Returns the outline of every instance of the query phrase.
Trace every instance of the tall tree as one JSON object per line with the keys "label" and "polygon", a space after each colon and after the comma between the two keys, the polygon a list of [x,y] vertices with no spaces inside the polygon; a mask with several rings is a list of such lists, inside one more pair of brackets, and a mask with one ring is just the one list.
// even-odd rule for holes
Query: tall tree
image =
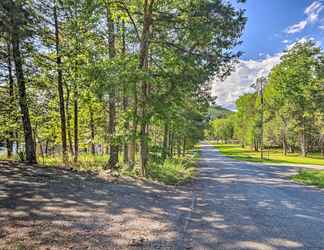
{"label": "tall tree", "polygon": [[59,108],[60,112],[61,128],[62,151],[64,165],[65,164],[66,164],[68,160],[67,142],[66,135],[66,124],[65,109],[63,81],[62,64],[62,59],[60,49],[61,51],[60,44],[60,36],[58,14],[57,8],[57,4],[56,0],[54,0],[53,9],[54,20],[55,34],[55,41],[56,55],[57,77],[57,85],[59,97]]}
{"label": "tall tree", "polygon": [[14,60],[16,75],[18,90],[18,96],[19,104],[21,112],[22,121],[24,132],[25,146],[26,160],[31,163],[37,163],[35,148],[35,144],[33,136],[33,132],[30,120],[27,98],[26,89],[26,84],[24,72],[23,67],[23,56],[21,51],[22,47],[23,40],[32,35],[32,30],[29,28],[32,23],[32,11],[30,7],[27,3],[22,2],[18,2],[10,0],[5,0],[1,2],[1,26],[7,33],[10,38],[10,42],[12,47],[12,55]]}

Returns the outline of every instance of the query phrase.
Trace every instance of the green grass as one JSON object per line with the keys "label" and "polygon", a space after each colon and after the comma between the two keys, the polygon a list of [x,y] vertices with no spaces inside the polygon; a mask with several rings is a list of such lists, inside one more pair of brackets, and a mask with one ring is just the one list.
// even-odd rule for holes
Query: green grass
{"label": "green grass", "polygon": [[293,180],[299,183],[308,185],[317,186],[321,188],[324,188],[324,171],[322,170],[302,170],[296,175],[292,177]]}
{"label": "green grass", "polygon": [[298,164],[316,165],[320,165],[324,166],[324,158],[321,158],[320,154],[311,154],[306,157],[302,157],[297,153],[291,153],[285,156],[281,150],[271,149],[270,150],[266,149],[264,153],[264,158],[262,161],[260,158],[260,152],[256,152],[248,148],[242,148],[238,145],[234,144],[213,144],[222,154],[230,157],[237,160],[247,161],[254,162],[277,163]]}
{"label": "green grass", "polygon": [[[172,159],[167,159],[164,163],[159,160],[149,162],[147,178],[169,185],[180,185],[190,181],[196,173],[196,163],[199,157],[199,149],[197,145],[197,148],[183,157],[176,157]],[[108,155],[95,155],[84,153],[79,155],[79,159],[78,163],[73,163],[73,158],[70,156],[69,166],[78,171],[87,171],[98,172],[102,171],[108,162]],[[59,167],[64,165],[62,159],[62,155],[52,155],[54,156],[38,157],[38,164],[45,167]],[[135,177],[140,175],[140,170],[138,165],[136,165],[131,168],[121,163],[118,165],[118,175],[130,176]],[[8,160],[4,155],[0,156],[0,160]],[[11,160],[19,160],[17,155]]]}
{"label": "green grass", "polygon": [[[80,154],[78,158],[78,163],[74,163],[72,157],[70,157],[70,160],[68,164],[70,166],[77,170],[82,171],[99,171],[103,169],[107,164],[108,160],[108,156],[106,155],[95,155],[84,153],[85,154]],[[62,156],[60,155],[56,155],[58,156],[48,156],[43,158],[39,157],[38,162],[43,165],[50,166],[63,166]]]}
{"label": "green grass", "polygon": [[149,165],[149,178],[164,183],[168,185],[180,185],[188,182],[192,180],[192,178],[196,175],[197,169],[197,161],[199,157],[197,150],[195,153],[186,155],[186,156],[173,159],[167,159],[162,165],[154,163]]}

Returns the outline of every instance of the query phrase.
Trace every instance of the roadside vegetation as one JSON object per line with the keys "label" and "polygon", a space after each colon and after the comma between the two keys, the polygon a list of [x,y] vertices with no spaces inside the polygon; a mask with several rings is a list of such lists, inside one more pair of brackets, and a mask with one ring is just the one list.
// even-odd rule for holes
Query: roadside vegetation
{"label": "roadside vegetation", "polygon": [[5,0],[0,2],[0,108],[0,147],[5,148],[6,158],[52,166],[59,166],[90,171],[101,169],[112,173],[137,175],[162,181],[166,183],[178,184],[190,179],[193,174],[194,157],[190,155],[196,143],[203,138],[208,119],[206,119],[210,105],[214,99],[211,95],[211,80],[231,73],[241,53],[233,49],[239,44],[246,21],[245,12],[242,7],[221,1],[194,0],[180,1],[131,0],[127,1],[74,1],[64,0],[24,1]]}
{"label": "roadside vegetation", "polygon": [[218,107],[214,107],[217,111],[210,112],[209,128],[206,132],[206,137],[218,144],[226,144],[217,146],[222,153],[236,159],[263,162],[324,165],[324,70],[324,52],[312,40],[300,42],[283,52],[280,63],[273,68],[268,76],[258,78],[255,83],[251,83],[251,92],[240,96],[236,102],[236,111],[229,112]]}
{"label": "roadside vegetation", "polygon": [[306,157],[301,156],[298,152],[294,153],[287,153],[285,156],[280,149],[276,149],[270,148],[264,150],[264,157],[265,158],[261,159],[260,152],[256,152],[256,151],[250,148],[243,148],[238,144],[221,144],[213,143],[218,150],[224,155],[232,158],[237,160],[254,162],[275,163],[299,164],[318,165],[324,166],[324,158],[318,153],[311,153]]}
{"label": "roadside vegetation", "polygon": [[[151,160],[149,164],[150,173],[145,177],[168,185],[179,185],[187,183],[193,179],[197,172],[197,162],[199,158],[199,150],[197,146],[193,150],[189,150],[185,155],[177,155],[171,158],[167,158],[166,160],[159,159]],[[68,166],[75,171],[84,172],[91,172],[97,174],[103,173],[107,171],[106,164],[108,156],[104,155],[95,155],[83,153],[79,155],[79,160],[76,164],[73,161],[68,163]],[[137,177],[141,175],[139,166],[137,165],[130,168],[128,165],[121,162],[113,172],[108,173],[115,176],[126,176]],[[47,156],[38,160],[40,166],[49,168],[54,167],[65,167],[61,157],[59,155],[55,156]],[[8,160],[5,155],[0,155],[0,160]],[[19,158],[15,157],[10,159],[12,160],[19,161]]]}
{"label": "roadside vegetation", "polygon": [[324,188],[324,171],[318,170],[303,170],[299,172],[299,174],[291,178],[295,181],[302,184],[316,186],[322,188]]}

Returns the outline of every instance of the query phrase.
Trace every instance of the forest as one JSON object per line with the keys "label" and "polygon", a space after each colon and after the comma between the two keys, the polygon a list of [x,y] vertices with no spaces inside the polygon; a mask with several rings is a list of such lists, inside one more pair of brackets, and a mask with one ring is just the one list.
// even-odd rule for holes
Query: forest
{"label": "forest", "polygon": [[5,148],[5,158],[41,164],[53,163],[58,165],[77,166],[88,159],[99,162],[104,169],[118,169],[123,166],[135,170],[142,176],[148,175],[155,164],[161,166],[172,159],[185,156],[204,135],[203,131],[208,121],[208,109],[213,100],[210,91],[210,79],[225,77],[232,71],[241,53],[233,50],[239,43],[246,22],[245,11],[223,1],[179,0],[162,1],[152,0],[77,0],[1,0],[0,7],[0,142]]}
{"label": "forest", "polygon": [[323,80],[324,58],[324,54],[314,41],[311,40],[297,43],[286,51],[282,52],[281,62],[275,66],[267,77],[261,77],[257,79],[255,83],[250,83],[255,92],[242,95],[236,102],[237,111],[230,113],[225,113],[225,116],[217,117],[210,122],[207,134],[209,137],[221,142],[226,143],[234,142],[240,144],[243,148],[248,146],[257,152],[261,150],[261,147],[281,149],[283,154],[298,152],[301,156],[305,157],[312,153],[317,153],[321,152],[321,156],[324,157],[324,84]]}

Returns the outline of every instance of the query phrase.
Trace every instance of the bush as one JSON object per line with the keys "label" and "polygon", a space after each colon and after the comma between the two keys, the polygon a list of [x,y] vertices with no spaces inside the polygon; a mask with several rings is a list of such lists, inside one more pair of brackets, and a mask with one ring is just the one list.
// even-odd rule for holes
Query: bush
{"label": "bush", "polygon": [[162,164],[158,164],[156,163],[150,164],[149,172],[148,177],[155,180],[162,182],[168,185],[178,185],[183,184],[192,180],[196,173],[197,163],[197,157],[194,153],[194,155],[187,155],[189,156],[173,159],[168,159]]}

